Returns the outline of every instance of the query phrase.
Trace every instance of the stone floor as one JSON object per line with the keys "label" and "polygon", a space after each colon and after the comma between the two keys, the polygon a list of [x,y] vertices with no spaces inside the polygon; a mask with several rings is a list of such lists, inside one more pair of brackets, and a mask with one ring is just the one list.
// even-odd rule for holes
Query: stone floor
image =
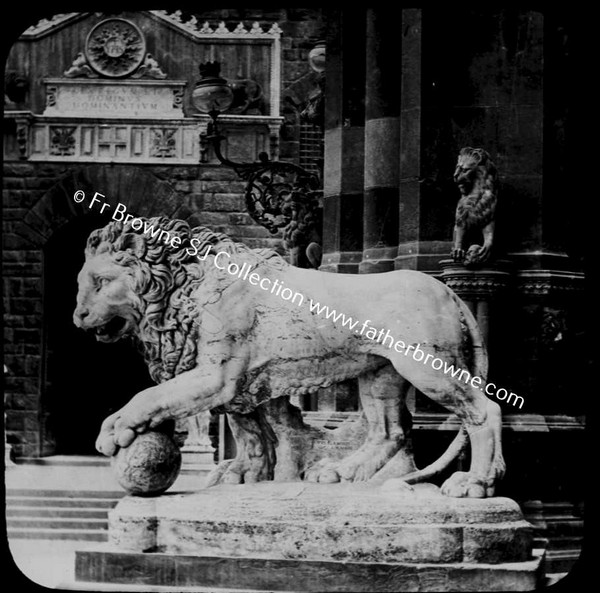
{"label": "stone floor", "polygon": [[[94,542],[82,542],[47,540],[16,540],[9,543],[11,553],[16,564],[23,574],[33,582],[50,589],[81,591],[115,591],[148,593],[177,591],[181,592],[216,593],[215,588],[190,587],[179,587],[175,589],[170,587],[146,585],[132,585],[97,583],[86,583],[74,580],[75,550],[82,550],[95,548],[99,545]],[[218,593],[242,593],[239,589],[218,589]],[[243,593],[253,593],[245,589]],[[18,593],[24,593],[21,589]]]}
{"label": "stone floor", "polygon": [[[5,476],[5,484],[7,489],[19,489],[93,491],[122,491],[121,487],[116,480],[109,464],[104,462],[103,458],[90,458],[71,456],[64,458],[64,464],[61,455],[45,458],[46,463],[42,464],[27,463],[14,465],[7,469]],[[204,476],[199,477],[189,473],[182,472],[169,490],[173,492],[195,491],[203,486]]]}
{"label": "stone floor", "polygon": [[[147,585],[131,586],[76,582],[74,578],[74,562],[75,550],[83,550],[98,547],[98,542],[58,540],[14,539],[8,542],[9,550],[17,567],[28,579],[47,588],[67,590],[112,591],[137,591],[150,593],[156,591],[173,591],[168,587],[152,587]],[[63,459],[58,456],[45,459],[45,464],[21,464],[10,466],[5,473],[5,490],[43,490],[101,491],[118,492],[122,490],[116,481],[109,465],[101,458],[83,458],[71,457]],[[172,492],[187,492],[197,490],[203,486],[204,476],[200,477],[182,472],[171,489]],[[214,589],[192,588],[182,589],[178,587],[177,591],[214,591]]]}

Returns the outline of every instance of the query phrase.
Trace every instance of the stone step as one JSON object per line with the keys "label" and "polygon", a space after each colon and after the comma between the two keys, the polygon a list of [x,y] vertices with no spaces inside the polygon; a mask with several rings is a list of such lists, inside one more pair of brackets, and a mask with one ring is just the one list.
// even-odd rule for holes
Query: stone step
{"label": "stone step", "polygon": [[533,559],[525,562],[496,564],[461,563],[441,564],[428,563],[416,564],[406,563],[326,561],[295,559],[212,556],[193,556],[180,554],[116,552],[107,548],[95,550],[75,550],[75,577],[78,584],[84,582],[117,585],[138,585],[142,574],[146,591],[153,591],[148,587],[168,585],[177,591],[186,591],[185,587],[199,586],[215,592],[234,589],[268,591],[356,592],[389,591],[480,591],[483,583],[491,584],[490,591],[535,590],[542,581],[542,551],[534,551]]}
{"label": "stone step", "polygon": [[576,549],[580,550],[582,546],[583,538],[583,534],[578,536],[568,536],[554,537],[549,539],[548,550],[571,550]]}
{"label": "stone step", "polygon": [[42,540],[46,539],[55,540],[64,540],[87,541],[104,542],[108,542],[108,535],[107,531],[98,529],[89,529],[87,530],[81,529],[25,528],[19,528],[14,527],[7,529],[8,539],[35,539]]}
{"label": "stone step", "polygon": [[563,535],[578,534],[583,534],[583,521],[575,519],[563,519],[559,521],[547,521],[547,527],[546,529],[547,537],[554,537]]}
{"label": "stone step", "polygon": [[50,497],[7,495],[6,502],[7,507],[17,506],[22,507],[33,507],[42,508],[46,507],[85,508],[104,508],[109,509],[115,506],[119,499],[117,498],[105,498],[85,497],[81,498],[69,497]]}
{"label": "stone step", "polygon": [[[129,584],[117,583],[119,584],[78,581],[74,583],[60,583],[61,589],[65,590],[88,591],[113,591],[125,593],[129,592],[136,593],[232,593],[265,593],[264,590],[251,589],[223,588],[192,586],[179,586],[136,584]],[[270,589],[268,593],[284,593]]]}
{"label": "stone step", "polygon": [[18,465],[52,466],[107,467],[110,465],[110,458],[105,456],[61,455],[54,455],[47,457],[21,457],[18,461]]}
{"label": "stone step", "polygon": [[107,519],[109,508],[98,508],[94,507],[72,508],[68,506],[46,507],[18,506],[18,502],[7,506],[6,513],[7,518],[20,517],[25,517],[29,518],[42,517],[54,518],[58,517],[67,518]]}
{"label": "stone step", "polygon": [[125,491],[81,490],[57,489],[39,489],[17,488],[6,488],[6,497],[51,498],[71,498],[119,499],[125,495]]}
{"label": "stone step", "polygon": [[549,550],[546,552],[545,565],[547,574],[566,573],[570,572],[577,561],[581,553],[581,548],[576,549],[554,550]]}
{"label": "stone step", "polygon": [[48,529],[69,530],[108,530],[108,518],[103,518],[99,519],[93,518],[74,518],[70,519],[46,517],[8,517],[6,523],[9,530],[13,528],[22,529],[29,529],[31,528],[44,530]]}

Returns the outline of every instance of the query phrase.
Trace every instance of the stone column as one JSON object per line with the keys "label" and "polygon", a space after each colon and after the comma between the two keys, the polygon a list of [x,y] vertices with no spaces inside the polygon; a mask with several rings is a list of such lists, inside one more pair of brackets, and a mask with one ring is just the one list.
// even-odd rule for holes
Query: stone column
{"label": "stone column", "polygon": [[397,253],[398,235],[400,141],[400,68],[401,46],[399,42],[402,27],[397,18],[397,9],[390,8],[371,8],[367,10],[366,80],[365,105],[364,222],[363,254],[359,269],[361,273],[385,272],[394,269],[394,259]]}
{"label": "stone column", "polygon": [[362,237],[364,137],[365,33],[364,9],[357,8],[331,9],[328,20],[325,107],[325,157],[323,236],[323,257],[320,269],[327,272],[358,273],[358,265],[362,256]]}

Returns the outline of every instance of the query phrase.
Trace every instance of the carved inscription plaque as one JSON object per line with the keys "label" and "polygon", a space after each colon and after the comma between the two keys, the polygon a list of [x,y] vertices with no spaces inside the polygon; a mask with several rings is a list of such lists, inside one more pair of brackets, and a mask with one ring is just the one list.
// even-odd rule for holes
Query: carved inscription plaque
{"label": "carved inscription plaque", "polygon": [[47,81],[47,102],[44,115],[75,117],[143,117],[147,118],[164,117],[183,117],[181,97],[184,83],[179,81],[117,82],[65,81]]}

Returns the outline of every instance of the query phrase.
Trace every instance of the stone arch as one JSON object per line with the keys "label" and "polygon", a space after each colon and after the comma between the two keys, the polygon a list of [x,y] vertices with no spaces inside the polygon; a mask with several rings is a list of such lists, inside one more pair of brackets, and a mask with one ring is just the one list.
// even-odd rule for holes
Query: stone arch
{"label": "stone arch", "polygon": [[[90,199],[96,191],[105,196],[103,200],[114,207],[119,201],[127,207],[127,211],[137,216],[147,217],[160,215],[187,220],[191,217],[191,211],[183,203],[182,197],[177,193],[170,183],[159,178],[149,170],[140,167],[128,165],[90,165],[70,170],[28,210],[16,232],[34,246],[42,247],[54,233],[58,229],[73,219],[91,213],[88,199],[79,205],[72,199],[76,190],[83,190]],[[119,188],[118,195],[112,194],[115,188]]]}
{"label": "stone arch", "polygon": [[[48,291],[57,280],[48,275],[47,266],[53,242],[71,227],[85,221],[84,227],[88,227],[100,219],[99,208],[88,209],[89,201],[77,205],[73,199],[74,192],[81,188],[90,197],[99,191],[113,208],[120,202],[126,205],[127,211],[137,216],[164,216],[184,219],[194,226],[199,223],[183,202],[183,198],[168,181],[161,179],[153,169],[130,165],[65,165],[62,174],[50,188],[36,200],[20,219],[14,221],[10,228],[10,246],[15,257],[8,274],[11,287],[11,296],[7,305],[7,314],[16,320],[10,330],[11,340],[17,344],[9,353],[9,375],[7,379],[7,428],[15,453],[20,456],[44,456],[56,453],[56,433],[51,426],[52,415],[49,411],[49,404],[52,398],[48,392],[49,354],[49,320],[56,316],[47,309]],[[72,258],[71,243],[67,241],[68,249],[64,251],[65,258]],[[107,209],[102,216],[109,222],[112,210]],[[64,263],[69,267],[70,259]]]}

